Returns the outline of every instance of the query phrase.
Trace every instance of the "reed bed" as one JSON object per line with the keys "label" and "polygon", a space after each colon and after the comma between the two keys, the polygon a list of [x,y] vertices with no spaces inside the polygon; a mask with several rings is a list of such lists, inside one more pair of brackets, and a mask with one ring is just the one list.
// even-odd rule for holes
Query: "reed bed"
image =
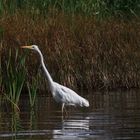
{"label": "reed bed", "polygon": [[[24,67],[25,59],[25,55],[20,55],[19,57],[19,51],[14,49],[13,50],[12,52],[10,48],[9,50],[8,53],[9,51],[8,57],[3,57],[3,61],[4,60],[1,68],[3,69],[1,71],[2,75],[2,84],[5,90],[5,95],[8,100],[14,105],[18,108],[17,106],[20,98],[21,93],[24,83],[26,76],[25,78],[26,74],[26,71]],[[14,50],[14,55],[12,55],[12,53]]]}
{"label": "reed bed", "polygon": [[[75,89],[99,89],[97,90],[106,88],[108,89],[123,88],[139,88],[140,86],[140,41],[140,23],[139,19],[135,18],[132,20],[126,20],[111,18],[104,20],[98,20],[93,17],[84,17],[80,15],[76,15],[71,18],[67,15],[62,12],[54,16],[48,14],[47,20],[43,17],[34,18],[27,14],[22,12],[23,11],[18,11],[16,14],[12,15],[7,14],[0,19],[0,27],[2,31],[2,36],[0,42],[1,46],[0,50],[1,54],[1,61],[2,65],[5,61],[3,57],[9,55],[9,49],[19,48],[19,46],[29,44],[35,44],[39,46],[44,56],[47,67],[52,76],[54,80],[62,84],[66,85]],[[37,54],[33,52],[28,52],[26,59],[25,67],[28,72],[28,77],[26,80],[28,81],[38,74],[40,62],[39,58]],[[46,83],[43,74],[38,83],[40,90],[46,90]],[[25,53],[22,49],[21,55]]]}

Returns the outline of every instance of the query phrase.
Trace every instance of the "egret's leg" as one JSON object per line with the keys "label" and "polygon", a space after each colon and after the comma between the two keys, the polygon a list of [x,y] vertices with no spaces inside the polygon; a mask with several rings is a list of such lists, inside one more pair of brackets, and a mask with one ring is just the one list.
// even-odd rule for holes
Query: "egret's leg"
{"label": "egret's leg", "polygon": [[62,103],[62,114],[63,116],[64,105],[66,104]]}

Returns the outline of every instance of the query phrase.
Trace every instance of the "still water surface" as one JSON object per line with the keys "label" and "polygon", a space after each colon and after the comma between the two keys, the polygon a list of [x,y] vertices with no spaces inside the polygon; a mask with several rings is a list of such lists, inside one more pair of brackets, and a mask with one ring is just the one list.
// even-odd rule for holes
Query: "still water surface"
{"label": "still water surface", "polygon": [[52,97],[44,96],[38,96],[35,107],[32,111],[29,106],[29,101],[27,96],[23,96],[20,102],[20,112],[15,112],[11,110],[8,104],[1,104],[0,109],[0,140],[16,140],[14,139],[23,140],[51,140],[55,139],[66,140],[78,140],[76,139],[83,140],[140,140],[140,91],[132,91],[102,92],[94,92],[86,96],[82,95],[89,100],[90,104],[90,108],[83,108],[67,107],[67,113],[68,115],[62,118],[61,113],[61,106],[55,103]]}

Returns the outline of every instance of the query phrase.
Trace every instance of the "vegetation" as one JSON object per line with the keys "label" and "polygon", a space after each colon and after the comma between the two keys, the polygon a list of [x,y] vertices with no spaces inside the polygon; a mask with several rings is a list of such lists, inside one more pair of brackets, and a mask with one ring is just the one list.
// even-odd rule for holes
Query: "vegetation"
{"label": "vegetation", "polygon": [[[19,102],[22,93],[28,93],[30,106],[33,109],[36,102],[37,92],[47,90],[47,83],[42,71],[40,73],[40,60],[37,54],[31,51],[22,50],[18,47],[28,44],[35,44],[39,46],[44,56],[47,67],[54,80],[73,89],[91,91],[92,89],[96,90],[124,88],[140,88],[140,0],[0,0],[0,94],[5,95],[0,97],[0,106],[7,101],[13,108],[12,112],[11,129],[15,134],[21,128],[20,115]],[[30,130],[34,129],[33,122],[35,119],[35,111],[31,110],[30,119]],[[102,96],[106,101],[110,100],[109,96]],[[16,135],[12,138],[16,139]],[[129,95],[126,96],[129,100]],[[137,98],[136,94],[134,97]]]}
{"label": "vegetation", "polygon": [[95,16],[102,17],[111,16],[113,15],[121,17],[128,16],[138,16],[140,13],[140,1],[138,0],[94,0],[50,0],[26,0],[14,0],[10,1],[6,0],[1,0],[0,5],[0,13],[2,14],[6,12],[14,13],[18,10],[21,9],[33,15],[42,15],[43,17],[46,16],[47,18],[48,13],[52,12],[56,14],[57,13],[61,12],[66,13],[71,15],[75,15],[79,14],[81,15],[92,16],[97,15]]}
{"label": "vegetation", "polygon": [[[140,2],[137,0],[124,0],[120,1],[116,0],[112,1],[108,0],[91,0],[87,1],[81,0],[54,0],[50,1],[46,0],[28,0],[30,1],[20,0],[7,1],[2,0],[0,3],[0,17],[1,15],[0,24],[0,77],[1,91],[4,89],[9,98],[18,104],[19,99],[23,86],[29,91],[29,94],[31,106],[33,106],[35,99],[37,89],[36,84],[40,85],[38,90],[42,90],[46,85],[42,74],[38,83],[34,79],[32,84],[29,84],[36,75],[40,64],[37,54],[30,52],[26,56],[24,55],[26,51],[19,52],[19,46],[27,44],[37,44],[40,48],[44,55],[47,66],[54,80],[73,88],[85,89],[122,88],[140,88],[140,46],[139,48],[140,40],[140,25],[139,14]],[[26,64],[25,62],[25,58],[26,57]]]}
{"label": "vegetation", "polygon": [[17,56],[19,55],[18,50],[15,50],[15,56],[16,57],[12,58],[12,53],[11,48],[9,51],[8,58],[2,58],[5,60],[2,67],[2,80],[6,94],[7,99],[9,99],[14,105],[18,105],[19,100],[21,93],[23,85],[25,80],[26,72],[24,68],[25,58],[25,56],[21,55],[23,56]]}
{"label": "vegetation", "polygon": [[29,99],[31,108],[33,108],[34,104],[35,104],[37,92],[38,86],[38,78],[36,75],[36,78],[37,79],[33,78],[31,83],[27,82],[28,91],[29,95]]}
{"label": "vegetation", "polygon": [[[1,27],[4,28],[4,33],[3,37],[1,41],[3,42],[1,50],[6,50],[4,55],[8,55],[9,47],[9,43],[12,48],[16,48],[22,45],[27,44],[37,44],[40,48],[44,55],[47,66],[53,78],[57,81],[65,85],[72,86],[76,88],[93,88],[100,89],[104,87],[113,88],[122,87],[127,88],[136,87],[140,87],[140,51],[139,47],[140,39],[140,31],[139,27],[140,23],[138,19],[133,19],[133,21],[129,21],[109,19],[103,21],[99,21],[94,18],[90,18],[79,16],[74,16],[71,22],[70,18],[62,13],[55,18],[50,16],[46,21],[44,18],[36,19],[32,19],[28,16],[21,13],[17,13],[16,15],[8,17],[3,18],[0,22]],[[28,52],[28,55],[25,67],[28,71],[28,77],[36,75],[40,62],[39,58],[36,53]],[[43,86],[42,81],[39,85]]]}

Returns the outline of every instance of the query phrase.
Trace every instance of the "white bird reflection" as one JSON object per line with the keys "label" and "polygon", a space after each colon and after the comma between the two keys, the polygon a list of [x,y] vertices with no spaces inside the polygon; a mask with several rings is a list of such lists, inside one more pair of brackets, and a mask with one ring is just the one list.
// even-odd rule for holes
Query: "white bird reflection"
{"label": "white bird reflection", "polygon": [[86,132],[89,132],[89,122],[90,118],[88,117],[81,117],[80,119],[78,118],[74,118],[66,119],[62,120],[62,129],[56,130],[57,129],[53,130],[53,139],[69,139],[67,138],[78,139],[76,138],[80,136],[84,136],[88,133]]}
{"label": "white bird reflection", "polygon": [[89,130],[89,117],[86,117],[82,119],[73,119],[63,120],[62,128],[65,129],[78,129]]}

